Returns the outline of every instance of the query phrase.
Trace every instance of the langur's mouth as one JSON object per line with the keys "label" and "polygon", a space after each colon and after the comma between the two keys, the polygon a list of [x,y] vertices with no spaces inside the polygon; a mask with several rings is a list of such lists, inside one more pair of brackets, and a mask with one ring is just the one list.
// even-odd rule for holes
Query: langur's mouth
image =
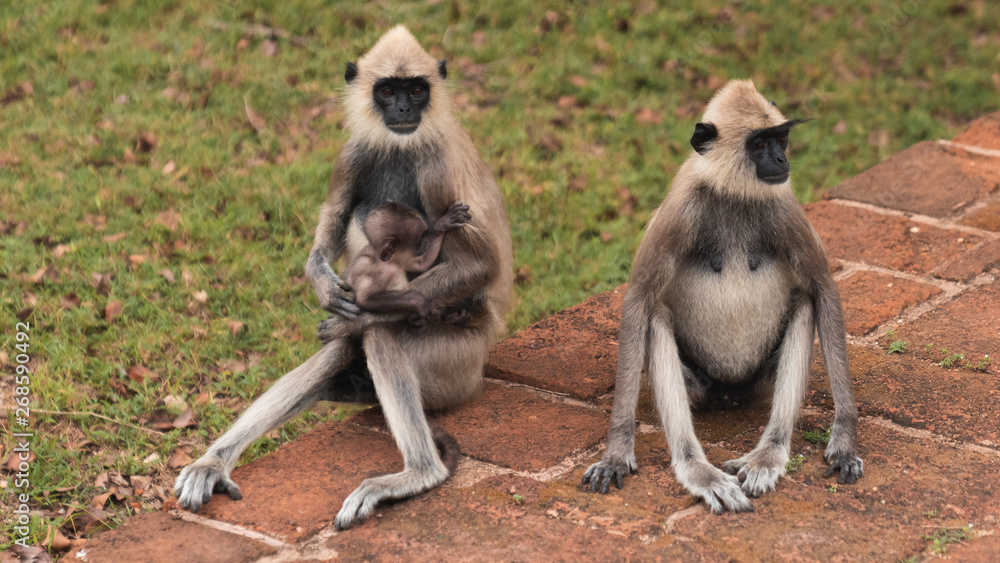
{"label": "langur's mouth", "polygon": [[399,123],[387,125],[388,128],[395,133],[408,134],[416,131],[419,125],[419,121],[415,123]]}
{"label": "langur's mouth", "polygon": [[789,173],[781,173],[762,177],[763,181],[768,184],[780,184],[785,182],[789,177]]}

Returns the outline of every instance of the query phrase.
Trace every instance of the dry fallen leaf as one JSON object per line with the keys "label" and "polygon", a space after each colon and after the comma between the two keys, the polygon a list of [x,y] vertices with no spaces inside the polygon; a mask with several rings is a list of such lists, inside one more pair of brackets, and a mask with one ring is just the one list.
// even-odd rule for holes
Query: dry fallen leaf
{"label": "dry fallen leaf", "polygon": [[135,147],[136,151],[140,152],[149,153],[153,151],[157,144],[157,139],[155,135],[151,133],[142,133],[136,138]]}
{"label": "dry fallen leaf", "polygon": [[80,306],[81,300],[77,295],[70,293],[72,294],[64,295],[61,299],[61,307],[65,309],[74,309]]}
{"label": "dry fallen leaf", "polygon": [[153,224],[162,225],[171,231],[175,231],[181,222],[181,215],[172,208],[158,214],[153,221]]}
{"label": "dry fallen leaf", "polygon": [[171,410],[181,411],[187,408],[187,404],[183,398],[177,395],[167,395],[162,398],[164,406]]}
{"label": "dry fallen leaf", "polygon": [[168,468],[175,469],[186,466],[193,461],[192,457],[189,455],[192,450],[191,446],[180,446],[174,450],[167,462]]}
{"label": "dry fallen leaf", "polygon": [[123,313],[123,305],[120,301],[116,300],[107,304],[104,311],[105,320],[109,323],[113,322]]}
{"label": "dry fallen leaf", "polygon": [[262,42],[261,46],[261,50],[263,54],[267,57],[274,57],[277,52],[277,43],[273,39],[269,38]]}
{"label": "dry fallen leaf", "polygon": [[176,165],[174,161],[170,160],[163,166],[162,171],[163,175],[167,176],[173,173],[176,169]]}
{"label": "dry fallen leaf", "polygon": [[29,452],[27,461],[20,458],[20,453],[16,452],[12,452],[5,461],[4,466],[8,471],[13,472],[19,471],[19,467],[22,462],[31,463],[36,459],[34,452]]}
{"label": "dry fallen leaf", "polygon": [[140,491],[144,492],[150,490],[152,482],[152,478],[143,476],[133,475],[129,479],[132,486],[135,490],[137,494],[142,494]]}
{"label": "dry fallen leaf", "polygon": [[246,114],[252,126],[259,132],[266,128],[267,124],[267,120],[254,111],[250,104],[249,97],[249,93],[244,95],[245,109]]}
{"label": "dry fallen leaf", "polygon": [[29,281],[35,284],[40,284],[47,280],[56,284],[59,280],[59,276],[58,273],[54,267],[50,265],[42,268],[29,277]]}
{"label": "dry fallen leaf", "polygon": [[657,125],[662,124],[663,121],[662,112],[658,112],[648,108],[642,108],[636,115],[635,121],[639,124],[650,125]]}
{"label": "dry fallen leaf", "polygon": [[168,283],[175,283],[175,277],[170,269],[164,269],[157,273],[164,278],[165,278]]}
{"label": "dry fallen leaf", "polygon": [[137,383],[141,384],[148,380],[151,381],[159,381],[159,375],[141,365],[134,365],[128,368],[127,372],[128,378]]}
{"label": "dry fallen leaf", "polygon": [[97,290],[97,292],[103,295],[109,295],[110,291],[110,285],[112,277],[111,273],[104,274],[96,272],[92,272],[90,285]]}
{"label": "dry fallen leaf", "polygon": [[577,97],[569,95],[567,96],[561,96],[557,102],[557,106],[561,108],[569,108],[573,107],[577,105]]}
{"label": "dry fallen leaf", "polygon": [[49,547],[51,551],[59,553],[66,551],[71,547],[71,541],[67,538],[54,526],[47,524],[46,525],[48,529],[42,544]]}
{"label": "dry fallen leaf", "polygon": [[890,141],[890,133],[886,130],[876,130],[869,133],[867,138],[868,144],[874,147],[884,147],[888,145]]}
{"label": "dry fallen leaf", "polygon": [[124,239],[128,235],[123,232],[112,235],[108,235],[103,237],[103,241],[109,243],[113,243],[118,242]]}
{"label": "dry fallen leaf", "polygon": [[98,509],[102,509],[106,506],[109,499],[112,493],[110,491],[102,494],[97,495],[93,497],[90,503],[90,507]]}
{"label": "dry fallen leaf", "polygon": [[196,425],[193,421],[193,407],[189,407],[172,422],[173,428],[183,428]]}
{"label": "dry fallen leaf", "polygon": [[244,330],[244,325],[242,322],[230,320],[228,324],[232,334],[235,336],[239,333]]}

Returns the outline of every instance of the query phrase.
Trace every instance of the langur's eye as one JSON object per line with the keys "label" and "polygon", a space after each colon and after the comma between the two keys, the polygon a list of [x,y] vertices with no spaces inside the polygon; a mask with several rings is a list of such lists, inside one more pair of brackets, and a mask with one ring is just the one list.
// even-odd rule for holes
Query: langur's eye
{"label": "langur's eye", "polygon": [[787,143],[787,136],[783,136],[780,138],[780,142],[783,143]]}
{"label": "langur's eye", "polygon": [[756,142],[756,147],[761,149],[764,148],[765,148],[766,144],[764,141],[760,140]]}
{"label": "langur's eye", "polygon": [[412,90],[411,93],[412,96],[419,96],[424,92],[422,88],[417,87]]}
{"label": "langur's eye", "polygon": [[380,93],[384,96],[387,97],[391,97],[394,95],[394,91],[390,88],[383,88]]}

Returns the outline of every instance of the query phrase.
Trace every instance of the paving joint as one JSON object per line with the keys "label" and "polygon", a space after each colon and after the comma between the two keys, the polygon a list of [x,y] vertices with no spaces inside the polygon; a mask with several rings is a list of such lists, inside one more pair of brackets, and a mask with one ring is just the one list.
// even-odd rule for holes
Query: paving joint
{"label": "paving joint", "polygon": [[[830,198],[827,202],[865,210],[883,215],[904,218],[917,223],[926,224],[944,230],[952,230],[982,237],[988,240],[1000,239],[1000,234],[987,230],[913,212],[894,209],[881,206],[874,204],[842,198]],[[967,209],[963,214],[969,213]]]}
{"label": "paving joint", "polygon": [[990,157],[1000,158],[1000,150],[989,149],[967,144],[959,143],[949,140],[942,139],[935,142],[938,144],[949,148],[953,147],[961,149],[974,154]]}
{"label": "paving joint", "polygon": [[174,509],[167,512],[171,515],[187,522],[204,526],[223,532],[239,536],[262,543],[279,550],[293,547],[292,545],[274,537],[236,525],[196,515],[190,512],[177,509]]}
{"label": "paving joint", "polygon": [[925,430],[904,426],[885,418],[868,415],[864,415],[859,418],[863,422],[880,426],[910,437],[919,439],[932,441],[952,447],[994,457],[1000,459],[1000,450],[984,445],[961,441]]}
{"label": "paving joint", "polygon": [[516,388],[523,389],[551,402],[558,404],[565,404],[599,412],[606,413],[607,410],[596,404],[576,398],[568,393],[552,391],[532,386],[526,384],[491,378],[483,378],[487,381],[495,383],[508,388]]}

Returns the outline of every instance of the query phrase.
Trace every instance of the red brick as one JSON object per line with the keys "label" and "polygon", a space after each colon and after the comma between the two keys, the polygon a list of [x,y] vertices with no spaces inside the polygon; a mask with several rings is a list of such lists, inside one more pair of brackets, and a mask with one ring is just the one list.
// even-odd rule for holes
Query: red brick
{"label": "red brick", "polygon": [[954,138],[954,142],[968,145],[972,145],[987,149],[1000,150],[1000,112],[996,112],[982,117],[974,121],[958,136]]}
{"label": "red brick", "polygon": [[996,373],[1000,363],[1000,302],[1000,281],[992,284],[972,288],[915,321],[901,326],[898,331],[899,337],[909,339],[917,346],[931,345],[948,349],[950,353],[958,353],[965,354],[967,360],[975,361],[987,355],[994,360],[991,372]]}
{"label": "red brick", "polygon": [[491,353],[486,369],[487,376],[569,394],[577,398],[592,399],[609,392],[615,381],[617,354],[617,336],[625,285],[612,291],[599,294],[576,306],[552,315],[497,345]]}
{"label": "red brick", "polygon": [[241,489],[243,500],[233,501],[223,494],[214,495],[212,501],[199,511],[199,515],[239,525],[290,541],[294,541],[314,533],[332,523],[344,500],[365,478],[380,474],[397,472],[403,469],[402,458],[391,436],[342,422],[324,424],[280,448],[275,452],[236,469],[232,476]]}
{"label": "red brick", "polygon": [[1000,532],[994,531],[992,535],[977,537],[948,547],[946,557],[951,560],[960,561],[967,563],[995,563],[1000,560]]}
{"label": "red brick", "polygon": [[[991,373],[982,373],[966,369],[944,369],[935,362],[921,358],[924,341],[913,338],[900,329],[896,336],[908,343],[907,352],[901,355],[855,346],[849,347],[850,366],[855,385],[855,392],[861,414],[882,417],[904,426],[925,430],[959,440],[991,447],[1000,446],[1000,395],[995,366]],[[807,402],[827,408],[833,408],[827,376],[820,362],[816,363]]]}
{"label": "red brick", "polygon": [[[626,478],[625,487],[602,496],[580,491],[578,483],[587,461],[578,470],[536,494],[540,508],[590,528],[603,529],[612,534],[649,543],[651,548],[680,538],[687,544],[701,545],[739,561],[804,560],[897,560],[925,549],[922,525],[929,521],[924,514],[933,511],[939,515],[933,523],[944,526],[996,521],[1000,509],[992,499],[1000,490],[994,475],[1000,465],[998,457],[986,452],[974,452],[931,439],[914,438],[890,428],[861,421],[859,454],[865,459],[865,475],[855,485],[836,485],[836,477],[824,478],[823,447],[802,440],[801,431],[829,425],[833,413],[804,414],[792,441],[792,453],[804,455],[804,465],[778,482],[777,489],[754,500],[755,509],[753,513],[712,515],[676,482],[662,434],[639,434],[635,443],[639,472]],[[748,452],[755,446],[762,429],[753,426],[705,448],[713,465]],[[733,410],[706,414],[721,426]],[[715,439],[703,436],[705,427],[699,420],[695,428],[705,444]]]}
{"label": "red brick", "polygon": [[[482,395],[476,400],[453,409],[431,415],[437,424],[456,438],[463,453],[475,459],[520,471],[538,471],[557,464],[567,456],[579,450],[592,447],[607,436],[608,416],[604,412],[573,405],[552,402],[524,389],[508,387],[488,381]],[[384,420],[377,409],[371,409],[351,419],[387,431]]]}
{"label": "red brick", "polygon": [[262,557],[276,553],[275,548],[247,538],[214,529],[203,525],[187,522],[163,512],[149,512],[128,519],[120,526],[96,537],[76,551],[65,556],[64,561],[83,561],[93,563],[116,563],[128,561],[150,563],[173,563],[180,560],[189,563],[234,563],[255,561]]}
{"label": "red brick", "polygon": [[820,235],[828,253],[837,258],[913,273],[928,273],[945,261],[972,249],[984,240],[981,236],[949,229],[944,229],[898,216],[890,215],[835,202],[823,201],[804,207],[809,219]]}
{"label": "red brick", "polygon": [[[345,560],[363,560],[367,559],[417,561],[608,561],[658,558],[675,561],[728,561],[723,552],[692,543],[667,541],[661,545],[651,546],[608,531],[603,528],[592,529],[576,519],[577,515],[551,508],[549,503],[526,499],[518,505],[508,491],[499,491],[494,487],[477,485],[469,489],[441,488],[406,502],[380,507],[377,516],[327,541],[325,546],[334,550]],[[653,530],[658,529],[657,516],[650,519]]]}
{"label": "red brick", "polygon": [[992,202],[962,218],[960,222],[964,224],[986,230],[995,231],[1000,231],[1000,200]]}
{"label": "red brick", "polygon": [[1000,158],[979,155],[953,146],[949,147],[932,141],[923,141],[829,190],[828,196],[868,203],[938,217],[948,217],[1000,188]]}
{"label": "red brick", "polygon": [[885,274],[867,271],[861,271],[838,283],[845,315],[845,325],[848,333],[857,336],[862,336],[873,330],[883,323],[895,317],[904,309],[940,293],[940,288]]}
{"label": "red brick", "polygon": [[959,282],[967,283],[977,276],[993,269],[1000,265],[1000,239],[985,242],[943,263],[931,272],[935,277]]}

